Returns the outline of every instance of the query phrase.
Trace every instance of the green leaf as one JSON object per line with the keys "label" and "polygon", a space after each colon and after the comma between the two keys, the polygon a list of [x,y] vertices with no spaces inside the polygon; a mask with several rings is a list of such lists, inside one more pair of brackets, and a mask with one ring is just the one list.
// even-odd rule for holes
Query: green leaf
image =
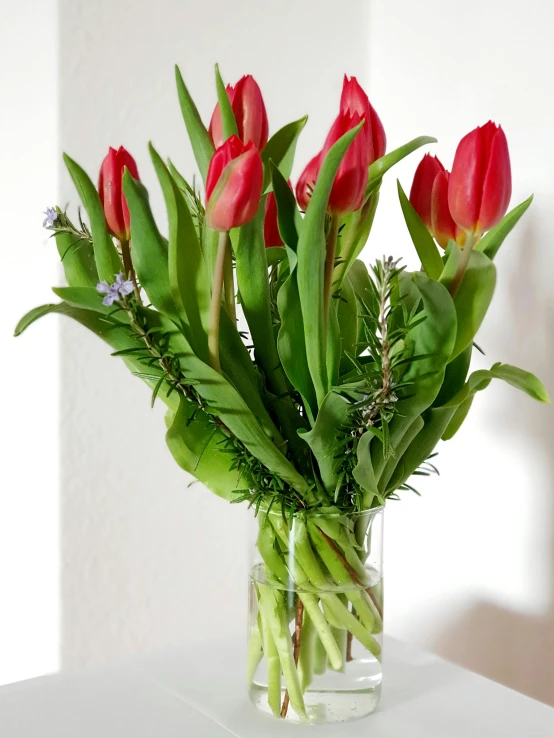
{"label": "green leaf", "polygon": [[413,242],[424,269],[427,274],[431,279],[438,280],[443,270],[443,262],[435,242],[420,217],[411,204],[405,193],[399,181],[397,181],[398,191],[401,206],[408,229]]}
{"label": "green leaf", "polygon": [[503,218],[501,222],[489,231],[480,241],[475,248],[479,251],[483,252],[489,259],[493,260],[504,241],[526,211],[530,205],[533,199],[533,194],[528,199],[514,208]]}
{"label": "green leaf", "polygon": [[100,197],[94,185],[84,170],[66,154],[64,154],[64,161],[74,183],[80,198],[88,214],[93,242],[94,256],[99,278],[109,283],[113,283],[115,275],[123,269],[121,261],[108,230]]}
{"label": "green leaf", "polygon": [[150,208],[147,189],[126,170],[123,179],[124,194],[129,208],[131,221],[132,261],[141,285],[146,292],[151,303],[159,310],[176,321],[178,316],[174,301],[170,290],[168,266],[168,247],[166,239],[159,232]]}
{"label": "green leaf", "polygon": [[81,287],[95,287],[98,282],[98,274],[95,263],[93,245],[88,240],[80,239],[75,235],[67,233],[56,233],[55,238],[57,247],[62,263],[67,283],[71,286]]}
{"label": "green leaf", "polygon": [[470,365],[473,347],[470,343],[464,351],[459,354],[456,358],[447,365],[443,382],[440,391],[433,404],[434,407],[439,407],[449,402],[462,389],[465,384]]}
{"label": "green leaf", "polygon": [[379,199],[379,192],[377,188],[360,210],[350,214],[345,218],[339,241],[340,247],[340,262],[335,268],[333,281],[338,287],[342,286],[344,278],[349,272],[368,240],[374,220]]}
{"label": "green leaf", "polygon": [[494,265],[486,255],[480,252],[472,251],[468,266],[454,300],[457,316],[457,322],[458,326],[456,340],[451,359],[453,359],[472,343],[491,303],[496,283],[496,270]]}
{"label": "green leaf", "polygon": [[309,116],[304,116],[303,118],[285,125],[274,134],[269,140],[262,152],[262,160],[266,168],[264,180],[264,191],[267,186],[271,178],[270,161],[279,169],[285,180],[290,177],[292,170],[297,143],[299,136],[306,124]]}
{"label": "green leaf", "polygon": [[471,408],[474,399],[474,395],[470,395],[457,407],[441,437],[443,441],[447,441],[453,438],[465,420]]}
{"label": "green leaf", "polygon": [[536,376],[529,372],[514,366],[506,364],[498,363],[491,367],[490,374],[492,378],[501,379],[516,388],[521,390],[537,401],[545,403],[550,403],[548,392],[542,383]]}
{"label": "green leaf", "polygon": [[326,156],[306,212],[298,244],[298,284],[305,334],[307,359],[319,406],[330,388],[326,365],[327,345],[324,322],[324,269],[326,249],[325,238],[325,226],[328,201],[336,173],[345,154],[353,139],[360,130],[361,124],[345,134],[335,143]]}
{"label": "green leaf", "polygon": [[285,247],[270,247],[266,249],[266,258],[268,267],[272,267],[278,264],[286,258],[287,253]]}
{"label": "green leaf", "polygon": [[[274,438],[269,438],[260,422],[260,417],[253,413],[242,396],[228,380],[196,356],[183,334],[176,332],[171,336],[174,342],[173,353],[178,356],[182,371],[187,380],[193,382],[195,391],[208,403],[210,409],[249,450],[257,458],[271,471],[280,476],[282,480],[288,483],[301,494],[308,492],[309,485],[277,447],[281,440],[276,428]],[[150,325],[157,325],[167,332],[172,332],[172,323],[159,313],[142,308],[147,313]]]}
{"label": "green leaf", "polygon": [[343,372],[352,368],[351,362],[345,356],[346,351],[352,356],[356,356],[356,352],[358,337],[358,308],[356,295],[348,274],[343,283],[337,307],[337,315],[343,356],[341,360],[341,371]]}
{"label": "green leaf", "polygon": [[[297,252],[298,238],[297,218],[299,214],[295,198],[284,176],[272,161],[270,165],[273,189],[277,207],[277,216],[279,232],[283,241],[293,252]],[[290,258],[293,255],[289,255],[289,261],[291,261],[291,269],[294,269],[296,265],[296,257]]]}
{"label": "green leaf", "polygon": [[65,302],[69,305],[97,312],[106,315],[115,314],[116,319],[121,322],[128,322],[128,316],[121,310],[117,311],[117,306],[107,306],[103,305],[103,297],[94,287],[65,287],[63,288],[53,288],[53,292]]}
{"label": "green leaf", "polygon": [[210,161],[215,149],[213,142],[203,123],[196,107],[183,80],[181,73],[177,65],[175,69],[177,87],[179,100],[182,113],[196,161],[203,180],[205,182]]}
{"label": "green leaf", "polygon": [[395,472],[399,461],[424,427],[424,421],[421,416],[417,416],[407,430],[394,449],[392,454],[387,461],[383,470],[379,477],[379,490],[382,495],[386,493],[391,478]]}
{"label": "green leaf", "polygon": [[313,418],[317,410],[317,402],[307,359],[305,335],[299,294],[297,282],[297,270],[294,269],[279,290],[277,298],[278,309],[281,319],[277,342],[280,359],[285,372],[292,385],[301,395],[309,415]]}
{"label": "green leaf", "polygon": [[441,274],[439,280],[447,289],[456,275],[462,258],[462,251],[458,244],[454,240],[449,240],[444,256],[445,260],[443,269]]}
{"label": "green leaf", "polygon": [[399,489],[431,454],[444,433],[454,414],[456,409],[447,407],[430,409],[423,415],[424,425],[411,442],[403,455],[399,458],[394,472],[387,485],[386,494],[388,495]]}
{"label": "green leaf", "polygon": [[159,155],[150,143],[149,148],[154,166],[162,188],[168,214],[169,226],[168,269],[171,294],[184,328],[190,335],[190,341],[196,354],[203,359],[208,359],[208,342],[209,314],[211,298],[207,270],[197,233],[185,199],[171,176],[167,167]]}
{"label": "green leaf", "polygon": [[328,493],[333,494],[337,480],[335,471],[338,435],[338,431],[348,422],[348,404],[337,392],[331,391],[327,395],[322,404],[312,431],[302,432],[302,437],[309,445],[317,461],[322,483]]}
{"label": "green leaf", "polygon": [[238,136],[238,129],[235,117],[229,97],[225,88],[225,85],[221,77],[218,63],[215,67],[216,86],[224,140],[228,139],[232,135]]}
{"label": "green leaf", "polygon": [[382,157],[371,164],[369,170],[369,179],[366,192],[366,196],[373,192],[379,184],[384,174],[391,168],[407,156],[423,146],[429,144],[437,142],[437,139],[429,136],[421,136],[414,139],[400,147],[386,154]]}
{"label": "green leaf", "polygon": [[[437,396],[443,383],[446,367],[451,355],[456,336],[457,322],[454,304],[450,295],[445,287],[422,273],[415,273],[410,276],[421,296],[424,319],[408,332],[405,340],[407,357],[427,357],[407,364],[401,381],[409,384],[396,405],[396,413],[390,424],[390,437],[392,447],[396,449],[416,417],[429,408]],[[373,457],[373,464],[377,478],[381,474],[386,461],[381,443],[377,442]]]}
{"label": "green leaf", "polygon": [[365,492],[363,500],[363,505],[364,509],[370,509],[375,499],[380,497],[376,475],[374,470],[370,445],[374,435],[366,431],[361,437],[358,443],[357,452],[357,464],[352,472],[355,479]]}
{"label": "green leaf", "polygon": [[239,486],[250,487],[250,480],[241,480],[237,471],[230,469],[230,456],[223,452],[221,444],[227,437],[213,424],[206,423],[206,414],[195,412],[195,406],[181,397],[177,413],[169,411],[166,417],[167,430],[166,442],[176,462],[186,471],[208,487],[215,494],[228,501],[233,500],[233,492]]}
{"label": "green leaf", "polygon": [[289,390],[280,361],[273,329],[266,252],[263,235],[264,204],[263,200],[254,219],[240,228],[235,250],[237,282],[245,317],[249,327],[254,346],[256,360],[262,368],[271,390],[278,399],[274,402],[273,406],[291,448],[298,458],[305,454],[305,446],[298,437],[297,430],[304,425],[289,396]]}

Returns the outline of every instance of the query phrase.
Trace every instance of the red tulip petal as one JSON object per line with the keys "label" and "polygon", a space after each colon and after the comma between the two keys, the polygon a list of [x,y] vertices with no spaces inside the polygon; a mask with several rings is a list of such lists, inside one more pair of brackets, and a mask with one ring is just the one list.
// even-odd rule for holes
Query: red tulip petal
{"label": "red tulip petal", "polygon": [[483,185],[481,205],[478,220],[477,230],[481,232],[488,230],[499,222],[505,214],[508,208],[511,196],[511,168],[507,140],[502,128],[498,127],[495,131],[490,143],[488,162],[488,167],[486,171]]}

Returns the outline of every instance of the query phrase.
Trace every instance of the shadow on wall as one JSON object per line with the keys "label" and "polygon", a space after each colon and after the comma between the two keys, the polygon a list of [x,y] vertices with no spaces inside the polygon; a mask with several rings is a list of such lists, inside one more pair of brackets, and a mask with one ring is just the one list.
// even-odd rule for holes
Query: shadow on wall
{"label": "shadow on wall", "polygon": [[[549,569],[544,575],[544,580],[550,582],[550,602],[546,613],[537,617],[508,609],[488,600],[478,601],[445,630],[435,641],[435,650],[444,657],[533,698],[554,706],[554,567],[554,496],[552,502],[550,561],[537,560],[535,564],[539,570]],[[554,335],[554,294],[541,274],[540,241],[535,230],[533,221],[530,217],[526,228],[522,229],[519,241],[514,233],[506,247],[513,249],[518,255],[511,281],[509,306],[505,306],[506,332],[511,331],[510,340],[516,342],[526,360],[520,365],[533,368],[549,390],[552,398],[554,385],[554,347],[549,338]],[[545,488],[547,492],[554,490],[554,413],[550,407],[526,401],[524,412],[514,431],[525,435],[527,441],[531,440],[538,456],[542,456],[545,473]],[[502,415],[494,420],[498,423],[508,422]]]}

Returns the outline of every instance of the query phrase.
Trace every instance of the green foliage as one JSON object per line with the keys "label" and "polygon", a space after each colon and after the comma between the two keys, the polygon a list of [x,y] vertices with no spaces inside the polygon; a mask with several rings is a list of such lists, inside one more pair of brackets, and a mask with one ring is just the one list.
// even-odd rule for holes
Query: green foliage
{"label": "green foliage", "polygon": [[494,265],[486,255],[477,251],[473,251],[469,260],[469,264],[455,297],[454,301],[457,317],[457,332],[455,345],[452,351],[452,359],[466,349],[473,341],[491,303],[496,283],[496,269]]}
{"label": "green foliage", "polygon": [[64,160],[78,193],[90,219],[90,228],[93,244],[94,256],[99,278],[109,283],[114,282],[114,276],[122,270],[122,263],[108,231],[103,209],[98,192],[91,180],[84,170],[65,153]]}
{"label": "green foliage", "polygon": [[326,365],[327,343],[324,324],[324,301],[323,278],[325,259],[325,230],[328,200],[337,170],[348,147],[361,128],[361,124],[340,138],[329,151],[322,165],[318,179],[308,206],[298,244],[298,285],[304,330],[307,361],[319,406],[330,388]]}
{"label": "green foliage", "polygon": [[[117,244],[108,231],[99,195],[87,174],[69,156],[64,159],[89,218],[75,225],[60,208],[51,227],[69,286],[53,289],[64,302],[32,309],[16,326],[16,336],[45,314],[68,315],[107,342],[133,373],[148,386],[152,406],[158,400],[166,404],[167,444],[177,463],[225,500],[246,503],[261,514],[267,534],[260,535],[260,549],[278,581],[326,582],[326,575],[338,582],[365,574],[358,547],[368,523],[362,515],[355,528],[341,515],[378,506],[412,487],[411,477],[436,473],[432,460],[438,441],[452,438],[466,418],[476,394],[498,378],[541,402],[549,402],[547,390],[532,373],[501,363],[469,373],[475,338],[493,297],[497,272],[491,260],[531,202],[531,197],[513,210],[477,244],[463,273],[465,253],[451,240],[443,256],[399,185],[398,189],[403,215],[424,271],[409,274],[392,258],[379,259],[370,271],[358,257],[370,234],[384,174],[404,157],[435,139],[420,136],[371,164],[364,203],[359,210],[339,220],[328,213],[328,201],[337,170],[360,126],[348,132],[331,148],[324,161],[303,218],[288,183],[298,139],[307,121],[304,117],[277,130],[263,150],[264,192],[255,218],[230,233],[235,263],[228,262],[225,274],[226,297],[219,308],[219,373],[208,364],[208,341],[218,317],[218,305],[210,312],[218,234],[207,227],[202,194],[150,146],[152,161],[162,189],[168,217],[167,240],[155,222],[145,186],[126,171],[122,183],[131,218],[131,277],[137,279],[137,290],[106,307],[96,288],[99,279],[111,283],[123,268]],[[335,640],[349,631],[374,646],[364,630],[379,620],[361,591],[348,594],[361,619],[357,620],[340,597],[326,597],[324,612],[306,595],[302,601],[326,650],[339,669],[342,659]],[[215,148],[181,75],[176,68],[179,102],[197,163],[204,181]],[[287,637],[280,640],[276,657],[292,667],[284,601],[275,601],[276,611],[266,598],[264,616],[280,634],[281,620]],[[263,233],[265,197],[273,190],[283,247],[265,248]],[[224,138],[237,133],[237,124],[217,65],[216,81]],[[229,296],[234,290],[234,274],[249,333],[239,333]],[[323,285],[327,252],[335,256],[333,273]],[[295,519],[295,553],[288,551],[291,520]],[[309,517],[314,509],[323,514],[316,526]]]}
{"label": "green foliage", "polygon": [[210,160],[215,150],[213,142],[208,132],[203,123],[196,107],[185,84],[178,66],[175,66],[176,81],[180,106],[187,131],[198,167],[203,180],[205,183]]}
{"label": "green foliage", "polygon": [[476,247],[477,250],[483,252],[489,259],[493,260],[505,239],[509,234],[529,207],[533,199],[532,194],[528,199],[514,208],[504,217],[500,223],[489,231],[480,241]]}
{"label": "green foliage", "polygon": [[266,188],[272,177],[271,171],[269,165],[271,161],[279,170],[286,181],[291,175],[297,143],[299,136],[306,124],[309,117],[305,116],[297,121],[292,122],[284,126],[275,133],[268,141],[262,152],[262,160],[266,166],[264,185]]}
{"label": "green foliage", "polygon": [[405,194],[399,181],[397,181],[398,191],[401,206],[410,235],[426,274],[433,279],[438,280],[443,270],[443,262],[434,240],[430,234],[427,228]]}
{"label": "green foliage", "polygon": [[235,117],[229,97],[226,91],[225,85],[221,77],[218,64],[216,64],[215,69],[216,87],[220,113],[221,117],[223,135],[224,141],[233,135],[238,135],[238,130]]}

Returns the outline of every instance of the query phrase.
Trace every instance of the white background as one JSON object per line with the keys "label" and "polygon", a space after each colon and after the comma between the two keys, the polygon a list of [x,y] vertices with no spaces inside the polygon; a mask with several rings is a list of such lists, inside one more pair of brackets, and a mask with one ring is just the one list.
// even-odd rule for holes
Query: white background
{"label": "white background", "polygon": [[[554,103],[550,94],[554,16],[548,2],[484,2],[446,3],[436,0],[337,4],[328,0],[199,4],[187,1],[59,0],[59,31],[54,3],[25,1],[1,24],[4,95],[2,180],[2,246],[3,310],[1,318],[3,413],[1,532],[0,682],[31,676],[57,667],[58,621],[61,625],[61,664],[77,668],[213,634],[243,635],[246,606],[246,511],[215,499],[197,483],[191,487],[165,448],[162,413],[150,410],[148,393],[96,338],[70,323],[50,317],[15,343],[9,336],[20,312],[48,298],[46,286],[58,281],[57,259],[40,230],[40,210],[52,201],[75,204],[75,194],[58,161],[63,148],[94,176],[109,145],[124,144],[134,155],[162,224],[164,217],[159,190],[145,149],[148,138],[185,173],[194,169],[174,90],[173,64],[178,61],[205,120],[213,108],[212,64],[218,60],[227,81],[251,71],[262,85],[273,129],[308,112],[312,115],[297,154],[301,164],[318,149],[338,105],[342,73],[356,74],[367,87],[387,130],[390,149],[421,133],[440,137],[436,151],[448,167],[460,136],[490,117],[504,125],[510,144],[514,177],[514,205],[535,191],[532,210],[498,256],[499,284],[493,308],[478,339],[488,354],[478,365],[504,360],[537,372],[554,391],[550,338],[554,322],[550,282],[554,175]],[[551,410],[498,383],[478,398],[463,430],[439,455],[441,478],[418,486],[424,495],[389,505],[386,542],[387,624],[390,633],[417,642],[536,697],[554,702],[553,483]],[[395,194],[395,175],[408,190],[418,154],[388,177],[366,259],[394,252],[416,266]],[[57,562],[61,562],[61,593],[57,589]]]}

